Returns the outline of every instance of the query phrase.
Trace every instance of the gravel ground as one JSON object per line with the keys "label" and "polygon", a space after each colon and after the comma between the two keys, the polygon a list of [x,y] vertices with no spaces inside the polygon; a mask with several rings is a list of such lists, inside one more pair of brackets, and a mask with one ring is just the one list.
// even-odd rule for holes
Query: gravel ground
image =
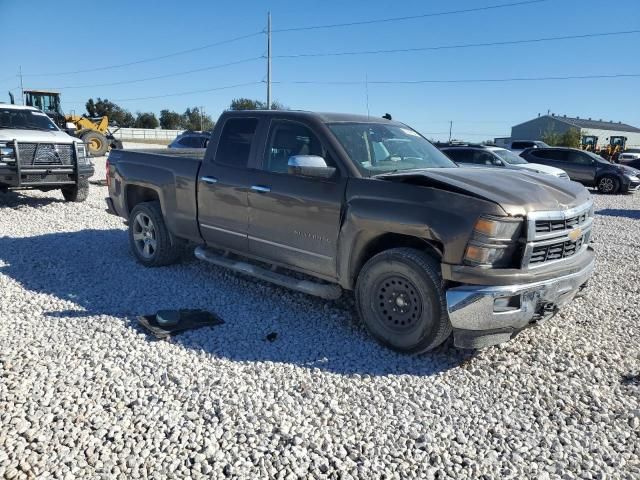
{"label": "gravel ground", "polygon": [[[84,204],[66,204],[59,193],[0,194],[0,478],[390,478],[640,478],[640,370],[638,297],[640,290],[638,233],[640,224],[640,196],[595,196],[598,215],[594,240],[599,258],[589,297],[576,301],[560,315],[539,327],[525,332],[510,343],[473,354],[446,345],[427,355],[399,356],[375,344],[357,323],[349,300],[329,303],[248,279],[188,258],[181,265],[152,270],[137,265],[129,253],[123,222],[104,213],[105,188],[95,186]],[[167,308],[209,308],[226,320],[224,325],[190,332],[167,341],[154,341],[135,326],[135,316]]]}

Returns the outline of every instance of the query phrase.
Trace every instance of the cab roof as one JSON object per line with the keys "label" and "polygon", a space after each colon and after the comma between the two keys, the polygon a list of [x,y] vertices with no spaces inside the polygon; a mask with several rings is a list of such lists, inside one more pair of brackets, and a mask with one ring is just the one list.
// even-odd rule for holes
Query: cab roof
{"label": "cab roof", "polygon": [[0,107],[3,108],[7,108],[19,110],[25,110],[40,111],[36,108],[31,106],[18,105],[16,104],[4,103],[0,103]]}
{"label": "cab roof", "polygon": [[364,123],[375,123],[400,126],[405,126],[403,123],[392,120],[388,120],[378,116],[371,116],[345,113],[325,112],[315,112],[299,110],[226,110],[226,114],[245,116],[269,116],[282,114],[290,118],[311,119],[325,123],[353,122]]}

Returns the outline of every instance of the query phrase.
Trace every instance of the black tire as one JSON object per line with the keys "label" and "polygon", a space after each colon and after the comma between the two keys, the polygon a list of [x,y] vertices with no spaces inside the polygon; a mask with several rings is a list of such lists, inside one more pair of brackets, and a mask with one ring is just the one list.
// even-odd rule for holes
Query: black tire
{"label": "black tire", "polygon": [[620,188],[620,183],[619,179],[614,176],[610,175],[604,175],[598,180],[597,187],[599,192],[605,194],[615,194],[619,192]]}
{"label": "black tire", "polygon": [[419,353],[433,349],[445,341],[451,333],[452,329],[447,313],[445,292],[443,286],[439,263],[434,257],[422,251],[409,248],[396,248],[377,254],[366,263],[359,274],[356,286],[356,302],[359,314],[369,332],[382,344],[394,350],[406,353]]}
{"label": "black tire", "polygon": [[65,201],[70,202],[84,202],[87,198],[89,194],[89,183],[88,179],[84,178],[79,180],[77,184],[69,186],[62,187],[61,191]]}
{"label": "black tire", "polygon": [[103,156],[105,155],[109,147],[109,142],[105,136],[98,132],[94,131],[88,131],[82,134],[81,137],[82,141],[86,144],[89,155],[94,157]]}
{"label": "black tire", "polygon": [[183,244],[170,233],[166,226],[159,203],[158,201],[140,203],[130,212],[128,234],[130,247],[138,262],[148,267],[158,267],[172,264],[177,262],[183,250]]}

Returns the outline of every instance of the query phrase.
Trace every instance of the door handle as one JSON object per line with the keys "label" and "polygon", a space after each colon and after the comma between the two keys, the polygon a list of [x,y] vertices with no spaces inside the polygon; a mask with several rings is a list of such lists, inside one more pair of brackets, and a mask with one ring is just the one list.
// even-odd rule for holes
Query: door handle
{"label": "door handle", "polygon": [[271,191],[271,188],[269,187],[259,185],[255,185],[251,187],[251,189],[252,191],[260,193],[267,193]]}
{"label": "door handle", "polygon": [[214,177],[208,176],[204,176],[200,179],[202,179],[202,181],[208,184],[214,184],[218,182],[218,179]]}

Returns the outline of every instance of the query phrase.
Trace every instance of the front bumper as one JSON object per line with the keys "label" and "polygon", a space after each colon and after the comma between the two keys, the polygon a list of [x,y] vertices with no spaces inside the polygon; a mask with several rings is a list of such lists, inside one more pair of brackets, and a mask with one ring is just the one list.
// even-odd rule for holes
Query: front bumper
{"label": "front bumper", "polygon": [[66,185],[72,185],[77,183],[77,179],[88,178],[94,174],[94,167],[91,165],[81,165],[76,168],[72,166],[58,167],[26,168],[21,168],[17,169],[13,166],[2,165],[0,168],[0,184],[10,188],[18,189],[25,188],[42,188]]}
{"label": "front bumper", "polygon": [[581,269],[558,277],[537,282],[502,286],[466,285],[449,289],[446,293],[447,306],[450,320],[453,328],[455,345],[461,348],[482,348],[507,341],[527,327],[552,316],[563,306],[572,301],[576,295],[586,284],[594,270],[595,262],[593,250],[589,248],[580,255],[588,255],[588,261]]}

